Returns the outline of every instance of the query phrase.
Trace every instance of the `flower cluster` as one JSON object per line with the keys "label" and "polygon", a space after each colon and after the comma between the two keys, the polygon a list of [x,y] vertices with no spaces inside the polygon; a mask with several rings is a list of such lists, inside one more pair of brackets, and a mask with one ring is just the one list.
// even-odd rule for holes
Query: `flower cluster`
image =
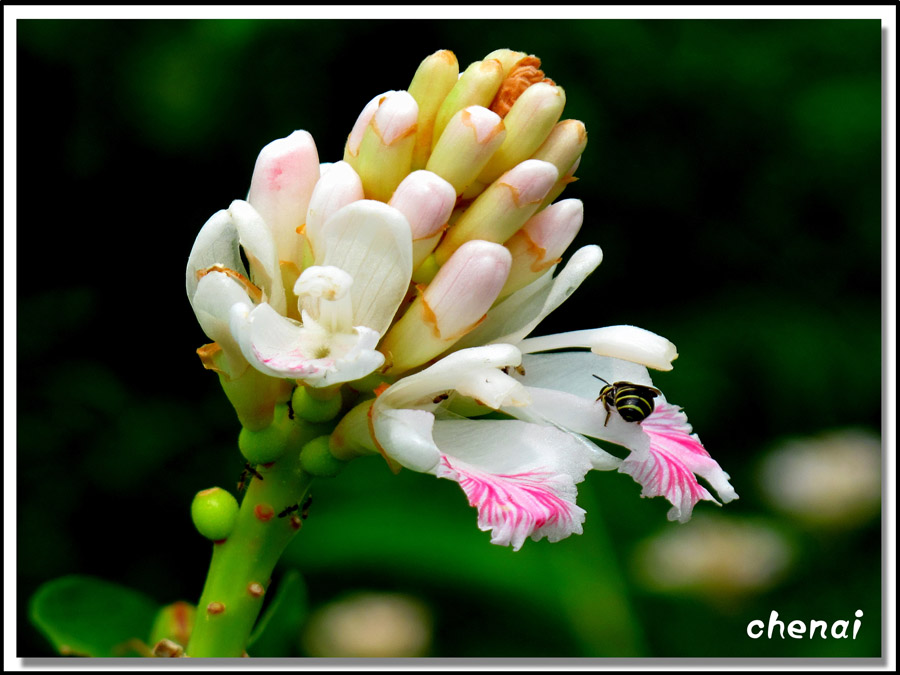
{"label": "flower cluster", "polygon": [[[556,200],[573,177],[587,140],[582,122],[562,119],[565,91],[544,75],[537,58],[503,48],[461,72],[453,52],[439,51],[422,61],[407,90],[382,93],[366,104],[349,134],[341,161],[322,164],[311,134],[299,130],[264,147],[254,168],[248,197],[211,216],[198,235],[187,266],[187,292],[199,323],[213,343],[198,350],[205,366],[216,371],[245,428],[257,431],[279,423],[277,409],[300,389],[313,400],[339,396],[341,419],[331,433],[328,450],[338,461],[379,451],[396,471],[401,467],[456,481],[477,510],[479,528],[492,531],[491,542],[519,549],[527,537],[556,541],[582,530],[585,513],[576,503],[576,486],[591,469],[625,472],[643,486],[642,496],[665,496],[672,504],[668,519],[686,521],[698,500],[717,501],[696,479],[702,476],[725,503],[737,497],[725,473],[704,449],[681,410],[658,393],[653,412],[640,421],[626,421],[607,400],[598,400],[599,380],[653,387],[647,368],[667,371],[678,354],[669,340],[634,326],[612,326],[539,337],[527,337],[602,261],[598,246],[579,248],[559,270],[557,266],[582,225],[583,205],[578,199]],[[623,460],[600,448],[599,441],[623,446],[628,453]]]}

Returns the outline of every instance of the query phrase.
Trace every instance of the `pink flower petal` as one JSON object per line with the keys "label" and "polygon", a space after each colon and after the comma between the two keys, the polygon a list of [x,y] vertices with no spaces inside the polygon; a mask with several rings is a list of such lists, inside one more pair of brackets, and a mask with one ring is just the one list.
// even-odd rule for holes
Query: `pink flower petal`
{"label": "pink flower petal", "polygon": [[512,546],[513,550],[518,551],[528,536],[537,541],[546,536],[552,542],[558,541],[574,533],[581,534],[586,512],[574,503],[575,491],[572,477],[547,471],[535,470],[513,474],[492,474],[478,469],[443,454],[435,475],[456,481],[466,494],[470,505],[478,508],[478,526],[483,531],[492,530],[491,543]]}
{"label": "pink flower petal", "polygon": [[724,503],[736,499],[737,495],[728,481],[729,477],[703,447],[697,435],[691,433],[692,429],[685,415],[679,407],[662,402],[657,404],[655,411],[641,423],[641,428],[650,438],[650,448],[648,453],[633,453],[621,463],[619,471],[632,476],[634,480],[643,486],[641,497],[665,496],[673,505],[668,514],[668,519],[686,522],[690,519],[693,507],[701,500],[707,500],[719,504],[709,491],[698,483],[695,473],[707,480],[714,488]]}

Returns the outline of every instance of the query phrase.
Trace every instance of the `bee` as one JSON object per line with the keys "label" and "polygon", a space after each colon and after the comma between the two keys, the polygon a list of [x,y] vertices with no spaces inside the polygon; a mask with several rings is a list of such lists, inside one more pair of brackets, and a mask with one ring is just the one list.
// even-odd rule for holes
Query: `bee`
{"label": "bee", "polygon": [[261,480],[265,478],[249,463],[245,463],[245,467],[240,476],[237,486],[237,490],[239,493],[243,491],[246,486],[249,482],[248,477],[251,475]]}
{"label": "bee", "polygon": [[619,381],[612,384],[597,375],[592,376],[602,381],[607,385],[602,388],[596,400],[602,401],[607,414],[604,426],[608,424],[612,408],[615,408],[626,422],[633,422],[640,423],[652,413],[655,407],[654,398],[661,395],[661,391],[655,388],[623,381]]}

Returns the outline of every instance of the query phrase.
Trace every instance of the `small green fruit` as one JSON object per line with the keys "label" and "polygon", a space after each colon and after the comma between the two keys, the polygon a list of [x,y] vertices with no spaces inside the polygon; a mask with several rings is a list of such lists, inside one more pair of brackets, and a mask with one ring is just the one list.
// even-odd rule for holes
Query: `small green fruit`
{"label": "small green fruit", "polygon": [[342,470],[346,462],[339,460],[332,455],[329,444],[331,436],[325,435],[314,439],[305,444],[300,453],[300,462],[302,470],[311,475],[322,477],[334,477]]}
{"label": "small green fruit", "polygon": [[239,508],[237,500],[227,491],[218,487],[214,487],[197,493],[191,505],[191,513],[194,524],[200,534],[209,539],[215,541],[226,539],[232,531],[237,519]]}
{"label": "small green fruit", "polygon": [[297,431],[296,426],[289,416],[287,404],[280,404],[275,407],[274,418],[269,426],[264,429],[253,431],[246,428],[242,429],[239,436],[239,449],[248,462],[252,464],[266,464],[278,460],[296,440]]}

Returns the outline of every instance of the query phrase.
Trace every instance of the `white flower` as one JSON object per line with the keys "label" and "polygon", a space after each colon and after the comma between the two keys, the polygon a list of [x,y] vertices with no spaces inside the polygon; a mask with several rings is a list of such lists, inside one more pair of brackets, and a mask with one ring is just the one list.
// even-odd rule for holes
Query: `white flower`
{"label": "white flower", "polygon": [[756,594],[773,586],[783,578],[797,557],[796,552],[784,534],[764,521],[716,517],[705,514],[683,528],[667,529],[641,542],[636,551],[634,568],[640,581],[651,590],[700,596],[714,603],[722,603],[743,595]]}
{"label": "white flower", "polygon": [[760,469],[763,492],[768,501],[779,510],[808,525],[838,528],[856,526],[878,514],[881,501],[882,465],[882,445],[879,436],[858,429],[838,429],[814,436],[787,439],[765,457]]}
{"label": "white flower", "polygon": [[358,379],[372,372],[384,363],[384,356],[375,349],[381,336],[385,332],[407,291],[411,274],[412,248],[409,224],[399,211],[379,202],[361,199],[341,208],[327,219],[313,241],[314,265],[307,267],[298,278],[293,288],[301,318],[299,322],[282,315],[265,302],[254,307],[238,304],[231,308],[231,328],[246,359],[258,369],[273,376],[295,378],[313,386],[329,386]]}
{"label": "white flower", "polygon": [[[673,505],[668,517],[685,522],[698,500],[716,500],[695,478],[705,478],[725,502],[737,497],[719,465],[709,457],[678,408],[657,396],[655,411],[639,422],[627,422],[597,399],[598,379],[652,386],[646,367],[669,371],[678,352],[669,340],[635,326],[611,326],[530,338],[538,324],[570,296],[603,259],[599,246],[581,247],[555,277],[556,265],[581,228],[585,208],[579,200],[554,201],[573,178],[587,140],[583,123],[560,120],[566,94],[540,71],[538,58],[500,49],[461,74],[454,55],[442,50],[423,61],[407,91],[389,91],[370,100],[348,136],[342,161],[322,164],[311,136],[302,130],[267,145],[258,158],[247,198],[214,215],[200,230],[187,266],[187,292],[200,324],[214,343],[199,350],[205,366],[217,370],[243,424],[263,429],[271,421],[274,402],[286,400],[284,385],[326,388],[317,395],[342,403],[340,385],[355,382],[349,395],[363,399],[338,422],[325,451],[342,460],[379,450],[392,465],[456,481],[478,511],[478,527],[491,531],[491,542],[520,548],[526,538],[558,540],[581,530],[586,514],[576,503],[576,486],[591,468],[626,472],[643,486],[643,496],[664,495]],[[602,441],[623,446],[631,452],[622,460],[599,446]],[[377,379],[384,381],[373,401],[368,394]],[[494,410],[507,419],[476,419]]]}

